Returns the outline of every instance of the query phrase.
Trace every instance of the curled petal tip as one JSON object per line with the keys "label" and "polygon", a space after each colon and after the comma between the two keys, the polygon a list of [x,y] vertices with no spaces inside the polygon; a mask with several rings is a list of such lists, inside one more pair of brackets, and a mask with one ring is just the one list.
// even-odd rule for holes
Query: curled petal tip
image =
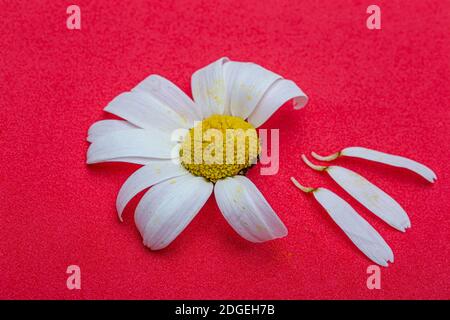
{"label": "curled petal tip", "polygon": [[300,189],[302,191],[306,193],[312,192],[316,190],[315,188],[307,187],[306,187],[302,185],[293,177],[290,178],[290,179],[296,187]]}
{"label": "curled petal tip", "polygon": [[311,152],[311,156],[317,160],[322,161],[332,161],[336,159],[340,156],[340,152],[337,152],[328,156],[322,156],[318,154],[313,151]]}
{"label": "curled petal tip", "polygon": [[123,218],[122,216],[123,212],[120,207],[116,204],[116,208],[118,219],[121,221],[119,222],[123,222]]}
{"label": "curled petal tip", "polygon": [[313,164],[305,155],[306,154],[302,154],[301,157],[305,164],[311,168],[312,169],[318,171],[323,171],[327,169],[329,167],[325,166],[322,166]]}

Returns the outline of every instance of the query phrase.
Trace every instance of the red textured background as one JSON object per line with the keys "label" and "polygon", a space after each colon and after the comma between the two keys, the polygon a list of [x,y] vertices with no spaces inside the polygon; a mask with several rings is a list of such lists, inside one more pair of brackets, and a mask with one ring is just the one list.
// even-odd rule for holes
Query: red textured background
{"label": "red textured background", "polygon": [[[0,298],[49,298],[82,299],[124,298],[296,299],[337,298],[401,299],[406,298],[449,298],[450,162],[449,140],[450,128],[450,1],[430,1],[137,1],[76,1],[82,12],[82,31],[66,29],[67,1],[0,1],[0,35],[0,153]],[[190,77],[193,72],[223,55],[242,61],[253,61],[297,82],[310,98],[308,106],[299,112],[286,105],[265,124],[265,128],[280,128],[281,171],[275,176],[260,176],[256,168],[249,175],[288,227],[289,237],[257,246],[239,238],[223,219],[212,198],[193,222],[169,248],[160,252],[152,252],[144,248],[132,218],[135,201],[127,208],[123,225],[118,221],[115,209],[115,197],[121,185],[138,166],[122,164],[85,165],[87,128],[94,122],[107,117],[101,109],[117,94],[129,89],[152,72],[165,76],[190,94]],[[300,153],[313,151],[328,153],[351,145],[360,145],[407,156],[427,164],[437,172],[438,181],[434,186],[410,173],[353,159],[343,159],[338,162],[364,175],[397,199],[410,215],[413,227],[404,234],[389,227],[351,199],[328,178],[305,167],[299,159]],[[372,263],[357,250],[314,200],[295,189],[288,180],[292,174],[308,185],[328,187],[346,199],[380,231],[395,253],[395,263],[382,271],[382,290],[368,290],[366,268]],[[365,25],[367,5],[377,3],[382,8],[382,30],[369,31]],[[82,290],[69,291],[66,287],[66,267],[72,264],[81,266]]]}

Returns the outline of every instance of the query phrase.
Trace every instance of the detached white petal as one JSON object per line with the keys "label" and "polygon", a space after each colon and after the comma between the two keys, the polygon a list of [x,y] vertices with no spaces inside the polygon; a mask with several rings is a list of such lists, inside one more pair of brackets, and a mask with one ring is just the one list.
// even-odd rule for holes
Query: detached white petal
{"label": "detached white petal", "polygon": [[183,91],[170,81],[158,75],[150,75],[135,87],[132,91],[142,91],[152,95],[153,97],[157,99],[167,107],[173,109],[176,113],[180,115],[183,121],[187,121],[190,127],[194,127],[194,122],[202,119],[202,115],[200,106],[194,103]]}
{"label": "detached white petal", "polygon": [[304,92],[292,81],[284,79],[278,79],[267,91],[258,104],[253,112],[249,115],[248,121],[256,127],[260,126],[269,119],[272,114],[276,111],[284,104],[294,98],[294,108],[299,109],[305,106],[308,100],[308,98]]}
{"label": "detached white petal", "polygon": [[389,246],[375,229],[364,219],[344,200],[329,190],[324,188],[316,188],[313,194],[317,201],[321,204],[331,217],[357,247],[370,259],[376,263],[383,266],[388,266],[388,261],[393,262],[394,258],[393,252]]}
{"label": "detached white petal", "polygon": [[236,176],[220,180],[215,185],[214,192],[217,203],[224,217],[237,233],[247,240],[254,242],[262,242],[283,237],[287,235],[287,229],[257,188],[249,179],[243,176]]}
{"label": "detached white petal", "polygon": [[312,152],[313,157],[319,160],[326,161],[330,161],[335,159],[340,156],[344,156],[360,158],[393,166],[407,169],[414,172],[427,180],[432,183],[433,183],[437,180],[437,176],[431,169],[424,165],[420,163],[405,157],[390,154],[366,148],[360,147],[348,147],[339,152],[332,155],[324,157]]}
{"label": "detached white petal", "polygon": [[309,161],[305,155],[302,155],[302,160],[311,168],[317,171],[327,172],[332,178],[336,182],[353,197],[368,209],[384,221],[393,227],[403,232],[411,226],[409,218],[404,210],[392,197],[360,175],[348,169],[338,166],[322,166],[316,165]]}
{"label": "detached white petal", "polygon": [[87,141],[92,142],[99,137],[112,132],[131,129],[136,129],[137,127],[127,121],[110,119],[107,120],[103,120],[95,122],[88,130],[88,134]]}
{"label": "detached white petal", "polygon": [[130,92],[122,93],[111,101],[105,108],[104,110],[124,119],[141,128],[152,129],[157,129],[171,134],[174,130],[181,128],[190,128],[190,124],[176,112],[162,103],[151,95],[139,90]]}
{"label": "detached white petal", "polygon": [[176,143],[170,140],[170,136],[157,130],[143,129],[128,129],[109,133],[98,138],[91,144],[87,152],[87,164],[103,162],[118,161],[123,158],[147,158],[172,159],[172,150]]}
{"label": "detached white petal", "polygon": [[226,90],[223,71],[224,64],[230,60],[227,58],[222,58],[196,71],[191,78],[191,84],[193,97],[196,103],[200,106],[203,119],[214,114],[223,114],[226,96]]}
{"label": "detached white petal", "polygon": [[227,92],[227,96],[225,110],[230,111],[231,115],[245,119],[251,114],[264,95],[268,90],[281,76],[270,71],[254,63],[239,62],[229,61],[224,66],[224,73]]}
{"label": "detached white petal", "polygon": [[391,226],[403,232],[412,225],[411,224],[408,216],[404,209],[390,196],[378,187],[360,175],[352,171],[342,167],[336,166],[329,166],[326,171],[340,186],[365,207]]}
{"label": "detached white petal", "polygon": [[136,209],[135,216],[135,222],[143,238],[144,244],[154,250],[162,249],[169,245],[186,227],[196,215],[203,206],[211,194],[213,189],[213,184],[200,177],[195,177],[191,175],[186,175],[173,178],[160,183],[151,188],[142,198]]}
{"label": "detached white petal", "polygon": [[132,174],[126,181],[121,188],[117,196],[116,205],[119,218],[122,222],[122,214],[124,209],[130,200],[140,192],[145,189],[153,185],[165,180],[190,173],[180,165],[174,163],[170,160],[151,160],[147,164]]}

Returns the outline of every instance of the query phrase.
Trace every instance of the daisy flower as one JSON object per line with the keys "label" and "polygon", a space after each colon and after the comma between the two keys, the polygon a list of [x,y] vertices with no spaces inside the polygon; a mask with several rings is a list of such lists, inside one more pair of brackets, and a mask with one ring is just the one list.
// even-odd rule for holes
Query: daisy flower
{"label": "daisy flower", "polygon": [[262,242],[287,236],[287,229],[258,189],[244,174],[255,163],[261,149],[256,130],[261,125],[283,104],[293,98],[295,108],[299,109],[307,103],[307,97],[295,83],[256,64],[232,61],[222,58],[193,73],[191,80],[193,100],[167,79],[157,75],[150,75],[130,91],[121,94],[112,100],[104,110],[124,120],[99,120],[89,128],[87,140],[91,143],[87,152],[87,164],[106,162],[126,162],[144,165],[130,176],[119,191],[116,203],[119,219],[130,200],[140,192],[151,187],[141,199],[135,211],[135,222],[146,246],[153,250],[164,249],[183,231],[201,209],[213,192],[222,214],[234,230],[245,239],[254,242]]}

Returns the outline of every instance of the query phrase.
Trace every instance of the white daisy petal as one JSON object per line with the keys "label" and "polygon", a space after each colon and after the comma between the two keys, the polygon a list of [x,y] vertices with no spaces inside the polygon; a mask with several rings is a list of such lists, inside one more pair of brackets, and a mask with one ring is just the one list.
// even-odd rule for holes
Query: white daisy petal
{"label": "white daisy petal", "polygon": [[249,179],[243,176],[236,176],[217,181],[214,192],[217,203],[224,217],[237,233],[247,240],[254,242],[262,242],[283,237],[287,235],[287,229],[258,189]]}
{"label": "white daisy petal", "polygon": [[122,222],[122,213],[129,201],[141,191],[154,185],[162,181],[190,173],[178,164],[176,164],[170,160],[152,160],[131,175],[122,186],[118,194],[116,202],[116,206],[119,218]]}
{"label": "white daisy petal", "polygon": [[327,172],[331,177],[335,181],[353,197],[368,209],[384,221],[393,227],[403,232],[412,225],[407,214],[404,210],[392,197],[360,175],[348,169],[338,166],[322,166],[316,165],[309,161],[305,155],[302,155],[302,160],[311,168],[317,171]]}
{"label": "white daisy petal", "polygon": [[354,198],[369,210],[391,226],[403,232],[411,226],[409,218],[405,211],[395,200],[382,190],[360,175],[352,171],[342,167],[336,166],[329,166],[326,170],[335,181]]}
{"label": "white daisy petal", "polygon": [[257,105],[254,111],[249,115],[248,121],[256,127],[260,126],[269,119],[272,114],[276,111],[284,104],[294,98],[294,108],[299,109],[306,105],[308,98],[302,90],[292,81],[284,79],[278,79],[267,91]]}
{"label": "white daisy petal", "polygon": [[379,265],[386,266],[388,265],[387,261],[394,262],[394,257],[393,252],[389,246],[375,229],[364,219],[344,200],[329,190],[324,188],[318,188],[312,193],[317,200],[324,208],[336,223],[345,233],[350,239],[366,256]]}
{"label": "white daisy petal", "polygon": [[98,138],[91,144],[87,152],[87,163],[90,164],[94,163],[115,161],[122,158],[150,158],[169,159],[173,158],[172,151],[176,144],[170,140],[170,136],[157,130],[143,129],[128,129],[109,133]]}
{"label": "white daisy petal", "polygon": [[130,129],[136,129],[137,127],[130,123],[126,121],[120,120],[109,119],[107,120],[103,120],[95,122],[88,130],[88,134],[87,141],[92,142],[99,137],[112,132]]}
{"label": "white daisy petal", "polygon": [[192,127],[195,121],[201,120],[202,116],[202,113],[199,105],[195,104],[183,91],[170,81],[158,75],[150,75],[135,87],[132,91],[142,91],[152,95],[155,98],[168,107],[174,110],[178,114],[180,115],[183,120],[188,122],[189,126]]}
{"label": "white daisy petal", "polygon": [[144,244],[154,250],[163,249],[173,241],[187,226],[200,210],[211,194],[213,189],[213,184],[200,177],[196,177],[191,175],[185,175],[164,181],[154,186],[145,194],[136,208],[135,217],[135,222],[143,238]]}
{"label": "white daisy petal", "polygon": [[346,234],[355,245],[368,257],[373,261],[383,266],[388,266],[387,261],[394,262],[394,256],[392,250],[375,229],[363,218],[344,200],[326,188],[316,188],[306,187],[300,184],[295,178],[291,177],[291,181],[302,191],[306,193],[313,193],[315,198],[328,213],[335,222]]}
{"label": "white daisy petal", "polygon": [[312,154],[314,158],[323,161],[331,161],[341,156],[344,156],[360,158],[393,166],[407,169],[414,172],[427,180],[432,183],[433,183],[437,180],[437,176],[431,169],[424,165],[408,158],[400,156],[390,154],[366,148],[362,147],[348,147],[339,152],[336,153],[329,156],[321,156],[313,152]]}
{"label": "white daisy petal", "polygon": [[122,118],[141,128],[152,129],[158,129],[165,132],[170,133],[179,128],[190,128],[188,123],[176,112],[162,103],[151,95],[139,90],[131,92],[126,92],[121,94],[112,100],[104,110]]}
{"label": "white daisy petal", "polygon": [[413,171],[427,180],[432,183],[437,180],[437,176],[431,169],[424,165],[413,160],[403,157],[382,152],[361,147],[350,147],[342,150],[341,154],[345,156],[361,158],[377,162],[383,163],[389,165],[404,168]]}
{"label": "white daisy petal", "polygon": [[200,106],[203,119],[214,114],[223,114],[226,95],[226,91],[223,70],[224,64],[228,61],[228,58],[222,58],[198,70],[192,75],[191,84],[193,97],[196,103]]}
{"label": "white daisy petal", "polygon": [[224,77],[226,85],[227,95],[225,110],[230,110],[231,115],[245,119],[252,113],[257,105],[273,83],[282,77],[256,64],[252,63],[238,62],[230,61],[225,64],[224,69]]}

